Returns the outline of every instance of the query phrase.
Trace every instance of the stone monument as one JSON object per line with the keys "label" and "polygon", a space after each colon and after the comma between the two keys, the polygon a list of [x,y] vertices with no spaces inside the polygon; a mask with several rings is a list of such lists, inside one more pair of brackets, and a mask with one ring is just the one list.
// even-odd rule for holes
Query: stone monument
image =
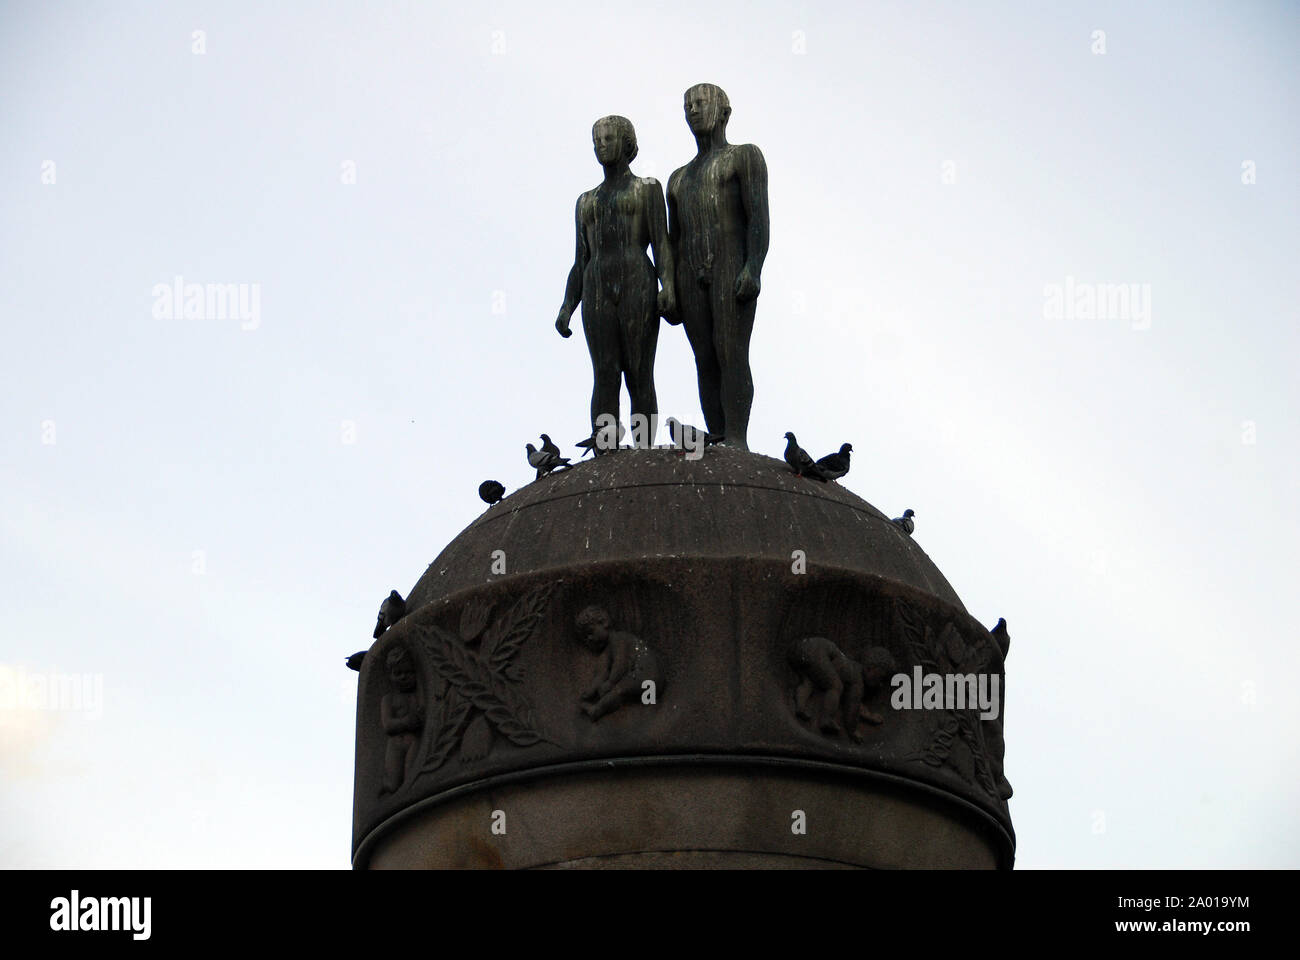
{"label": "stone monument", "polygon": [[564,335],[579,300],[595,375],[591,415],[617,413],[618,377],[625,376],[635,412],[654,413],[653,350],[659,315],[679,310],[695,353],[705,422],[726,441],[684,457],[682,449],[625,449],[540,476],[506,497],[495,490],[485,511],[439,552],[403,602],[395,597],[359,667],[352,860],[356,868],[1010,868],[1015,848],[1003,765],[1002,698],[1009,638],[1003,621],[992,632],[971,615],[911,532],[833,479],[800,476],[781,459],[748,452],[747,424],[752,397],[748,345],[767,241],[766,170],[758,148],[726,144],[727,96],[716,86],[699,84],[686,92],[686,113],[700,153],[668,181],[668,244],[661,243],[659,184],[629,174],[636,136],[623,118],[598,120],[592,136],[606,181],[577,201],[577,255],[556,328]]}

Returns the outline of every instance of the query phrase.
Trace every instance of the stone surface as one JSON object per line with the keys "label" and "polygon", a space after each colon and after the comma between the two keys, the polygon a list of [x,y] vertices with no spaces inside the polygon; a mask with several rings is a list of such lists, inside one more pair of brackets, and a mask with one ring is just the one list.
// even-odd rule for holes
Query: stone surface
{"label": "stone surface", "polygon": [[[862,777],[840,779],[764,766],[711,766],[701,763],[567,773],[522,783],[509,783],[462,795],[416,813],[363,852],[367,867],[378,869],[452,868],[703,869],[772,868],[994,869],[999,855],[973,819],[930,797],[890,783]],[[505,833],[495,835],[485,828],[495,810],[506,811]],[[792,832],[792,812],[803,812],[808,832]]]}
{"label": "stone surface", "polygon": [[[805,863],[868,866],[1010,866],[1015,850],[1002,763],[1002,720],[980,720],[974,710],[893,710],[884,676],[890,668],[1003,676],[1002,646],[965,608],[920,546],[871,506],[838,484],[796,478],[780,460],[713,446],[694,462],[673,451],[621,451],[534,482],[489,509],[442,551],[407,598],[408,614],[376,643],[363,663],[359,691],[353,849],[358,866],[601,866]],[[412,695],[422,706],[420,736],[388,718],[409,709]],[[790,834],[792,808],[809,813],[808,834]],[[496,809],[506,820],[504,836],[489,829]]]}
{"label": "stone surface", "polygon": [[525,486],[483,513],[434,560],[407,598],[408,611],[463,589],[499,581],[501,577],[492,573],[493,551],[504,551],[507,574],[538,571],[567,565],[651,557],[726,557],[769,558],[790,565],[794,549],[805,550],[809,564],[859,571],[903,583],[964,609],[955,591],[915,540],[900,535],[887,516],[843,486],[796,478],[781,460],[724,447],[709,447],[702,459],[691,461],[674,450],[621,451]]}

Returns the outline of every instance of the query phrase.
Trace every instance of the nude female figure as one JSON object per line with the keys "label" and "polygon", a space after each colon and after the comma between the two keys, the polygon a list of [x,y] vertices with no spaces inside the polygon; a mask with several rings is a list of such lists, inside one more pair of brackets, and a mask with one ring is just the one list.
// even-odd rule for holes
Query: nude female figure
{"label": "nude female figure", "polygon": [[[583,328],[592,360],[594,381],[590,413],[593,431],[610,422],[601,415],[610,415],[618,422],[620,389],[625,379],[633,416],[642,415],[653,425],[658,413],[653,375],[660,316],[668,316],[673,323],[676,311],[672,255],[667,240],[667,216],[662,186],[656,179],[633,176],[628,165],[638,152],[634,127],[625,117],[612,116],[596,121],[592,131],[594,153],[604,169],[603,183],[579,196],[575,209],[576,254],[555,326],[563,338],[571,336],[570,317],[581,302],[583,310]],[[653,250],[653,263],[646,253],[647,245]]]}

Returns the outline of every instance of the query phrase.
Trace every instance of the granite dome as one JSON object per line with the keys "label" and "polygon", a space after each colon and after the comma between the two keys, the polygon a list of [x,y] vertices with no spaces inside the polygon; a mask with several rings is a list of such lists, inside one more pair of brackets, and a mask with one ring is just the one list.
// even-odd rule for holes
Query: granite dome
{"label": "granite dome", "polygon": [[689,460],[672,449],[623,450],[527,484],[487,510],[455,538],[429,566],[407,598],[410,611],[462,590],[503,579],[491,573],[493,551],[505,551],[506,576],[574,565],[649,557],[740,557],[791,561],[792,550],[804,550],[809,566],[840,568],[896,581],[928,593],[965,612],[958,595],[918,544],[891,523],[890,518],[843,486],[796,477],[782,460],[724,447],[708,447],[701,459]]}

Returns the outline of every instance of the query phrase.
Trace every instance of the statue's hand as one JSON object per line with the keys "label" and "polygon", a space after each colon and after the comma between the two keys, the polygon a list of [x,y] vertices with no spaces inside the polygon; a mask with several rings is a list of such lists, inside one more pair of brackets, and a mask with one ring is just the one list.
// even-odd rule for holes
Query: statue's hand
{"label": "statue's hand", "polygon": [[658,292],[658,314],[671,324],[680,324],[681,320],[678,314],[675,294],[671,287],[666,287]]}
{"label": "statue's hand", "polygon": [[743,302],[755,299],[760,293],[760,280],[746,265],[742,270],[736,281],[735,290],[735,296],[737,300]]}
{"label": "statue's hand", "polygon": [[555,324],[556,329],[563,338],[569,338],[571,335],[570,322],[570,318],[562,312],[557,316]]}

